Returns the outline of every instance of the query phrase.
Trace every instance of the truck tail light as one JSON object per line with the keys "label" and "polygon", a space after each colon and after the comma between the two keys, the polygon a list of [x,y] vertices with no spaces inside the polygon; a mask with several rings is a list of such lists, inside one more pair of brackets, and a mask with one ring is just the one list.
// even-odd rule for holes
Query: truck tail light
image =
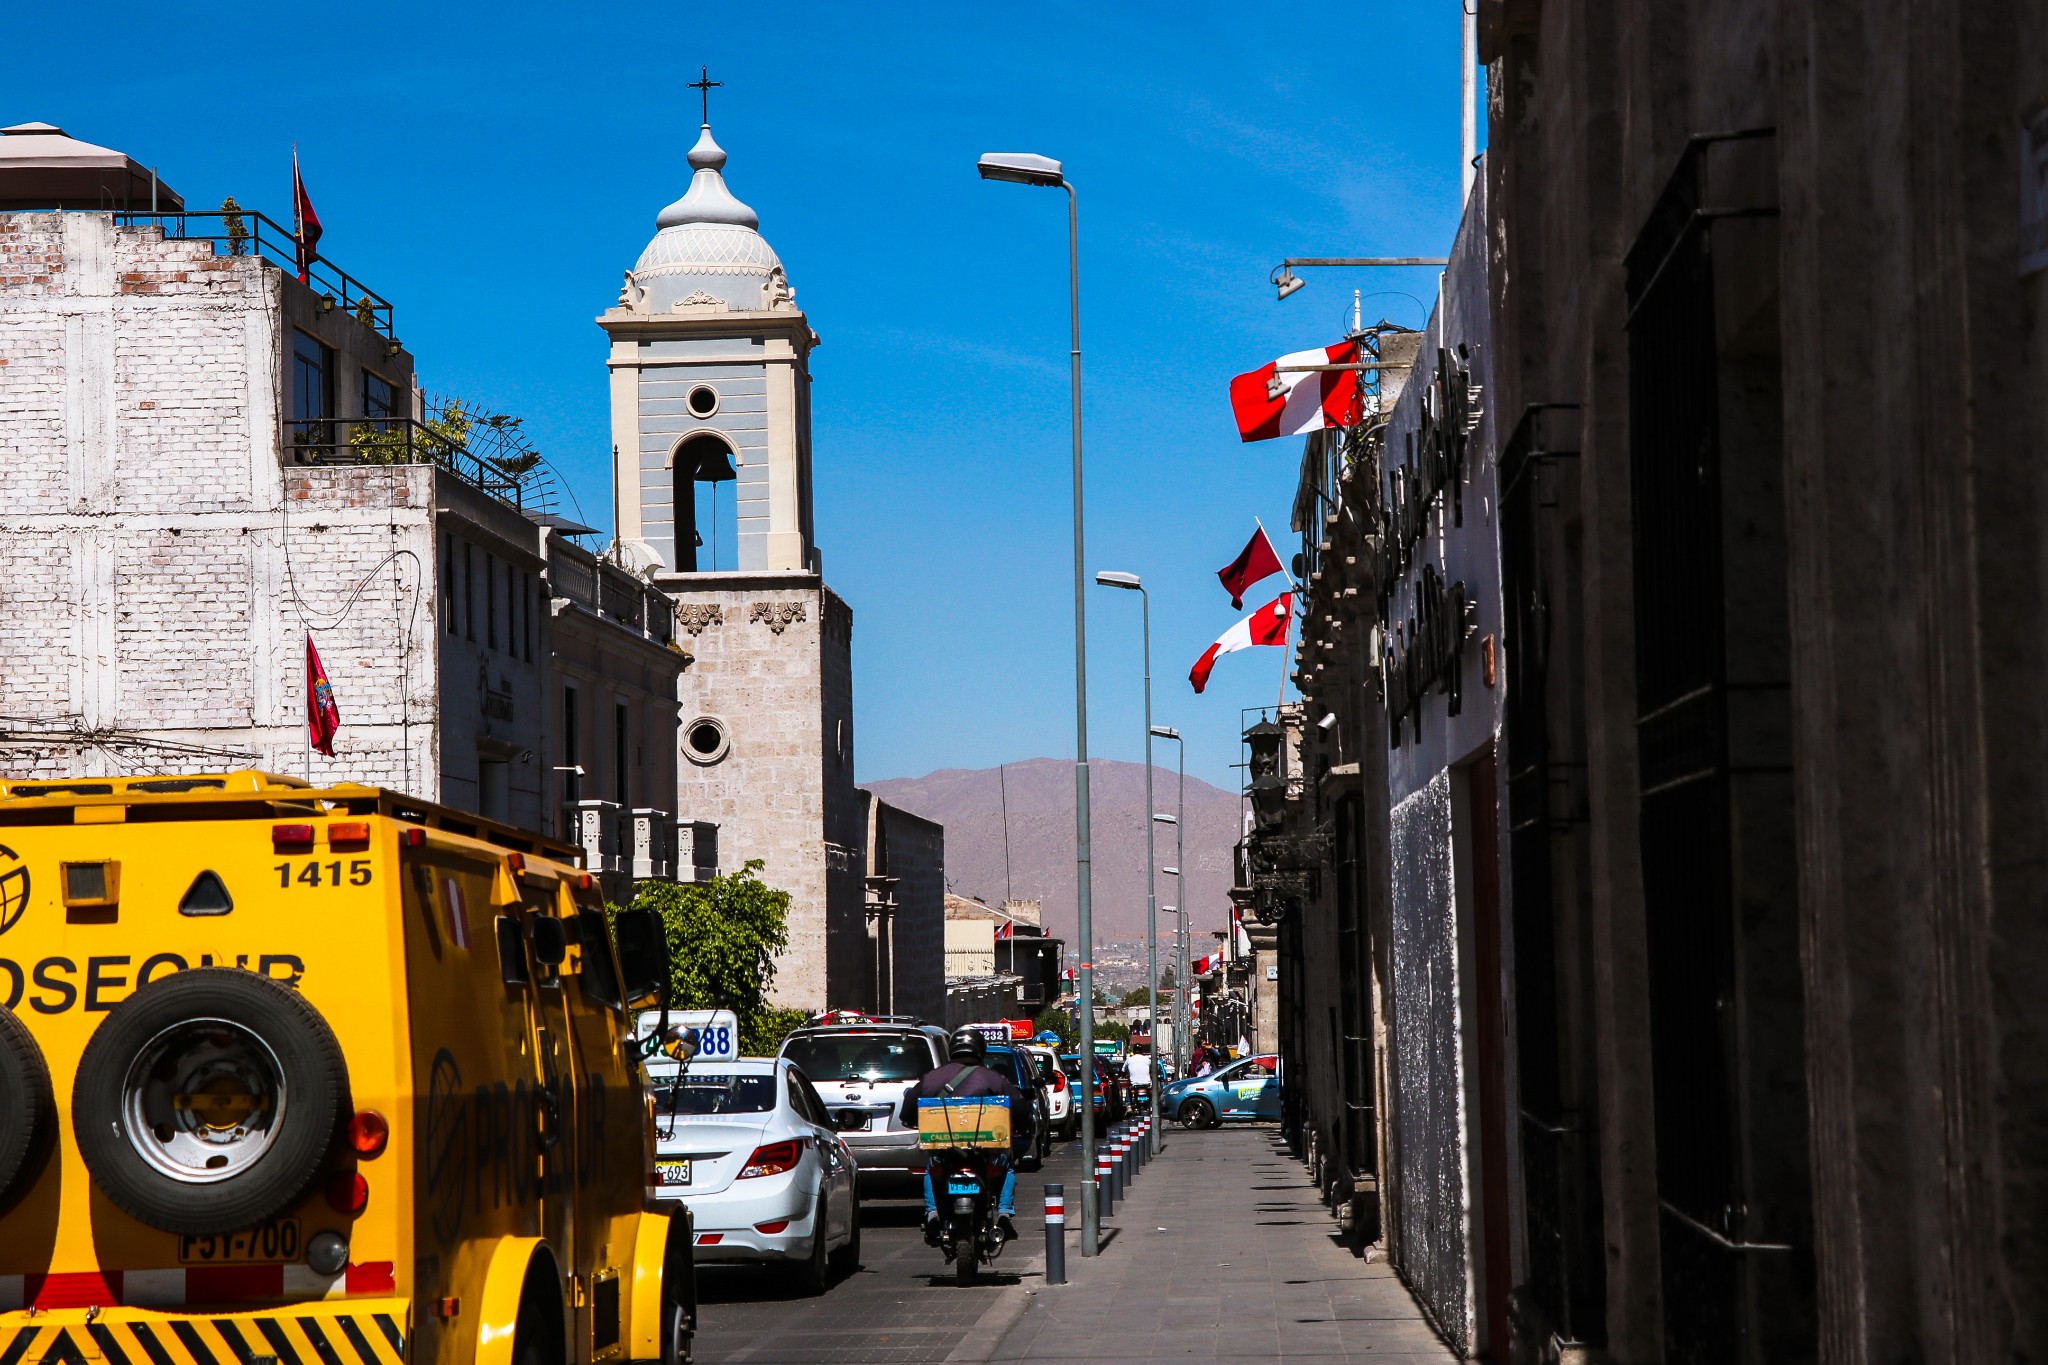
{"label": "truck tail light", "polygon": [[359,1173],[343,1172],[335,1175],[328,1181],[325,1191],[326,1202],[337,1212],[351,1216],[361,1215],[367,1205],[367,1182]]}
{"label": "truck tail light", "polygon": [[370,826],[368,822],[330,822],[328,829],[330,847],[337,849],[354,849],[367,847],[370,841]]}
{"label": "truck tail light", "polygon": [[402,831],[400,837],[401,846],[410,849],[415,849],[424,846],[426,839],[426,830],[413,826]]}
{"label": "truck tail light", "polygon": [[278,850],[293,849],[308,849],[313,845],[315,834],[314,827],[309,824],[282,824],[273,826],[272,833],[274,849]]}
{"label": "truck tail light", "polygon": [[800,1161],[804,1143],[804,1139],[793,1139],[757,1147],[737,1178],[741,1179],[776,1175],[794,1169]]}
{"label": "truck tail light", "polygon": [[389,1134],[388,1124],[382,1115],[374,1111],[366,1110],[355,1113],[348,1125],[349,1145],[358,1156],[367,1159],[380,1155],[387,1146]]}

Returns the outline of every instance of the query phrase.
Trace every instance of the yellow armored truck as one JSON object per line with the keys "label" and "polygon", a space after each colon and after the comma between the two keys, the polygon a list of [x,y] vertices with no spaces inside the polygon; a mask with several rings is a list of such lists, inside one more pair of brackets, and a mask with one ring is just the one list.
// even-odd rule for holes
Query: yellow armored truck
{"label": "yellow armored truck", "polygon": [[652,1105],[628,1011],[658,1000],[668,981],[667,942],[654,915],[624,911],[614,928],[577,848],[379,789],[242,773],[0,784],[0,1365],[685,1365],[697,1312],[687,1215],[652,1203]]}

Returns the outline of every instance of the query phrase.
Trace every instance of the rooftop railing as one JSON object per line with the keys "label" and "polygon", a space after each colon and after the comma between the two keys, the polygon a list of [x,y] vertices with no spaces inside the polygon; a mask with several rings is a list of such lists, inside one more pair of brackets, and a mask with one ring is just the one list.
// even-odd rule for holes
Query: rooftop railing
{"label": "rooftop railing", "polygon": [[[210,242],[216,257],[257,257],[297,275],[299,256],[296,234],[260,213],[245,208],[174,213],[118,212],[113,215],[116,226],[157,226],[168,240]],[[396,344],[392,304],[316,253],[307,264],[307,284],[333,307],[339,307]]]}
{"label": "rooftop railing", "polygon": [[524,481],[513,477],[429,425],[410,418],[382,417],[378,418],[332,418],[289,420],[283,423],[283,443],[287,456],[302,465],[433,465],[449,472],[484,493],[524,511]]}

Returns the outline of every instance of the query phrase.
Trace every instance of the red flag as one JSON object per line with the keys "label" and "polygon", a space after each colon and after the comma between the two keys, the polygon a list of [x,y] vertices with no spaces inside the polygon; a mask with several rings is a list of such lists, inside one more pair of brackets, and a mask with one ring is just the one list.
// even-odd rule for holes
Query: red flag
{"label": "red flag", "polygon": [[1242,441],[1247,442],[1308,433],[1317,430],[1355,425],[1361,420],[1359,374],[1356,370],[1311,370],[1309,366],[1353,365],[1361,359],[1359,342],[1347,341],[1331,347],[1285,355],[1257,370],[1232,378],[1229,394]]}
{"label": "red flag", "polygon": [[1231,596],[1233,609],[1242,610],[1244,593],[1250,586],[1282,570],[1282,565],[1261,524],[1256,527],[1254,535],[1237,557],[1217,573],[1219,579]]}
{"label": "red flag", "polygon": [[333,742],[341,721],[330,683],[310,632],[306,638],[307,721],[312,746],[325,756],[334,757]]}
{"label": "red flag", "polygon": [[1289,591],[1239,621],[1204,652],[1190,671],[1189,680],[1198,694],[1204,690],[1215,662],[1221,655],[1256,646],[1286,646],[1291,622],[1293,594]]}
{"label": "red flag", "polygon": [[297,154],[294,146],[293,163],[295,232],[297,247],[298,278],[302,284],[308,282],[310,265],[317,257],[316,247],[323,230],[305,189],[300,173]]}
{"label": "red flag", "polygon": [[1001,923],[996,930],[994,936],[996,940],[1008,940],[1014,938],[1014,921]]}

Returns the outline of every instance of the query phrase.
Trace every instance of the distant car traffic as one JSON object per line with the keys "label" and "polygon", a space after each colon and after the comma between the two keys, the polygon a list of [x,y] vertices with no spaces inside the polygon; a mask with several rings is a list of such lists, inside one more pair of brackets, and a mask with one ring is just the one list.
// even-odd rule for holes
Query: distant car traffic
{"label": "distant car traffic", "polygon": [[1206,1076],[1185,1078],[1167,1083],[1160,1092],[1161,1117],[1179,1121],[1189,1128],[1214,1127],[1225,1121],[1276,1120],[1280,1117],[1280,1083],[1276,1056],[1269,1054],[1242,1059]]}
{"label": "distant car traffic", "polygon": [[944,1062],[947,1036],[941,1030],[917,1024],[864,1022],[797,1029],[784,1041],[779,1055],[799,1066],[816,1087],[843,1139],[856,1156],[862,1198],[905,1198],[921,1195],[925,1158],[919,1148],[915,1126],[902,1121],[900,1110],[904,1095],[921,1077]]}
{"label": "distant car traffic", "polygon": [[823,1292],[830,1268],[849,1273],[860,1263],[860,1231],[854,1159],[810,1082],[792,1063],[779,1059],[743,1058],[692,1067],[654,1089],[657,1197],[683,1203],[693,1215],[696,1263],[779,1262],[790,1266],[805,1293]]}
{"label": "distant car traffic", "polygon": [[[1093,1060],[1091,1093],[1098,1133],[1104,1125],[1121,1120],[1125,1111],[1124,1099],[1120,1080],[1115,1069],[1106,1057],[1098,1056]],[[1083,1061],[1077,1054],[1061,1055],[1060,1063],[1072,1086],[1079,1088]],[[1079,1117],[1077,1111],[1075,1121],[1078,1127]]]}

